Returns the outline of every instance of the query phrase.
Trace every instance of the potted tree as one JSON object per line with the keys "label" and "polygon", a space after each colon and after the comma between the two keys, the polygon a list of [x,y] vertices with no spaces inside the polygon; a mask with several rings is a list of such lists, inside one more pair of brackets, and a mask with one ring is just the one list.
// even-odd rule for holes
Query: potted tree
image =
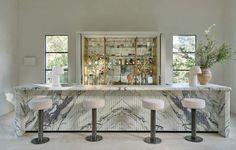
{"label": "potted tree", "polygon": [[216,25],[214,24],[211,26],[206,30],[205,31],[205,35],[206,41],[204,42],[200,42],[196,50],[196,63],[199,67],[200,66],[202,73],[200,74],[198,74],[198,79],[201,85],[205,85],[211,80],[212,76],[210,69],[213,65],[220,62],[224,62],[226,60],[231,58],[233,54],[233,53],[227,43],[225,42],[220,45],[217,45],[217,43],[215,39],[210,35],[210,29]]}

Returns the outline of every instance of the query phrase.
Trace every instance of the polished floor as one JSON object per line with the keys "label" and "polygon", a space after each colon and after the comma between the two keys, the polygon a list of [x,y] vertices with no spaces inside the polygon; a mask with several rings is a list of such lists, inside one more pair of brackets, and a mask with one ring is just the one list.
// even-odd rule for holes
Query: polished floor
{"label": "polished floor", "polygon": [[183,138],[187,133],[159,133],[156,135],[162,138],[162,143],[155,145],[151,144],[147,144],[143,142],[143,138],[150,135],[147,133],[101,133],[105,139],[99,142],[91,143],[84,140],[84,137],[89,133],[46,133],[45,136],[50,136],[50,142],[45,144],[39,145],[34,145],[30,143],[31,139],[38,135],[35,133],[28,133],[22,137],[16,137],[14,134],[13,122],[14,114],[10,112],[10,114],[0,117],[0,150],[84,150],[146,150],[203,150],[236,150],[236,115],[231,115],[231,132],[229,138],[224,138],[216,134],[210,133],[198,134],[205,139],[202,143],[192,143],[184,140]]}

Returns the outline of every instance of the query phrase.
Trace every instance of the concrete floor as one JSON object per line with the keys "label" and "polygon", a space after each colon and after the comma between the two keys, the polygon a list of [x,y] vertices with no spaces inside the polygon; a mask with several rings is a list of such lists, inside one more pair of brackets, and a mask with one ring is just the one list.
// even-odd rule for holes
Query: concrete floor
{"label": "concrete floor", "polygon": [[185,133],[157,133],[157,136],[162,139],[162,143],[154,145],[152,144],[147,144],[143,142],[143,138],[150,135],[147,133],[100,133],[105,138],[102,141],[93,143],[88,142],[83,139],[90,133],[46,133],[45,136],[50,136],[50,142],[45,144],[39,145],[34,145],[30,143],[31,139],[38,135],[35,133],[28,133],[22,137],[15,137],[14,132],[13,124],[14,114],[10,112],[10,114],[0,117],[0,150],[83,150],[81,149],[90,150],[147,150],[152,150],[156,149],[165,150],[236,150],[236,115],[231,115],[231,132],[229,138],[224,138],[216,134],[209,133],[199,134],[205,140],[201,143],[194,143],[186,141],[182,138],[187,134]]}

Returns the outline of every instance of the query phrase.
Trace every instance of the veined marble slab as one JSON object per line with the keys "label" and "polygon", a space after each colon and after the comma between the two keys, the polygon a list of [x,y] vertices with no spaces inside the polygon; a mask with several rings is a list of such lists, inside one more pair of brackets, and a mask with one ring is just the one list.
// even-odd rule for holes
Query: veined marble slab
{"label": "veined marble slab", "polygon": [[87,110],[82,107],[82,101],[89,98],[89,95],[103,97],[106,103],[105,107],[101,109],[98,109],[98,130],[105,131],[145,131],[150,130],[150,110],[142,108],[142,99],[145,97],[151,97],[164,99],[165,104],[165,108],[162,112],[158,112],[157,116],[156,129],[164,131],[189,131],[191,127],[191,115],[190,110],[182,107],[181,100],[187,97],[201,98],[206,100],[206,108],[197,111],[197,129],[200,131],[218,131],[220,135],[226,137],[229,135],[230,115],[230,92],[231,88],[217,85],[210,84],[205,86],[189,87],[188,84],[177,84],[160,86],[152,85],[134,85],[130,86],[116,85],[107,85],[91,86],[75,85],[63,87],[52,87],[48,85],[37,84],[16,87],[16,98],[17,100],[15,125],[16,123],[16,133],[18,136],[23,135],[25,131],[36,130],[37,128],[37,112],[29,109],[28,102],[34,97],[38,95],[46,95],[53,99],[53,108],[45,111],[45,130],[62,131],[86,131],[91,130],[91,110]]}
{"label": "veined marble slab", "polygon": [[213,84],[203,85],[199,85],[195,87],[192,87],[187,84],[177,84],[157,85],[77,85],[73,84],[69,85],[65,85],[61,87],[53,87],[49,85],[43,84],[29,84],[27,85],[18,86],[15,88],[18,92],[18,90],[34,90],[32,89],[39,90],[58,91],[79,90],[84,91],[95,90],[101,91],[120,90],[149,90],[147,91],[153,90],[157,91],[170,90],[177,90],[175,91],[184,90],[220,90],[229,91],[232,89],[229,87],[218,85]]}

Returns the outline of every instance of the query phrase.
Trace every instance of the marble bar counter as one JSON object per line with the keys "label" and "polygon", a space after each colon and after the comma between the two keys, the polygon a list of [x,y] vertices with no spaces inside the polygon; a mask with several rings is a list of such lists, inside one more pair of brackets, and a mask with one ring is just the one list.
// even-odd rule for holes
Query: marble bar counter
{"label": "marble bar counter", "polygon": [[144,109],[142,106],[142,99],[145,97],[150,97],[163,99],[165,103],[165,109],[157,114],[156,131],[191,131],[191,114],[189,109],[183,108],[181,101],[185,98],[191,97],[204,99],[206,102],[206,108],[197,111],[197,130],[205,132],[218,132],[221,136],[228,137],[230,130],[230,94],[231,88],[217,85],[210,84],[203,86],[191,87],[187,84],[155,85],[132,85],[128,86],[122,85],[101,85],[97,86],[75,85],[71,85],[60,87],[52,87],[48,85],[40,84],[32,84],[30,85],[23,85],[15,88],[16,102],[16,110],[15,127],[16,135],[21,136],[27,131],[32,131],[37,129],[37,111],[30,110],[28,106],[29,101],[36,96],[43,95],[50,97],[53,101],[53,107],[50,109],[45,111],[44,116],[45,117],[44,128],[47,131],[91,131],[91,110],[84,109],[81,102],[91,96],[99,96],[104,98],[106,103],[105,107],[101,109],[98,109],[98,124],[97,122],[98,131],[146,131],[150,130],[150,110]]}

